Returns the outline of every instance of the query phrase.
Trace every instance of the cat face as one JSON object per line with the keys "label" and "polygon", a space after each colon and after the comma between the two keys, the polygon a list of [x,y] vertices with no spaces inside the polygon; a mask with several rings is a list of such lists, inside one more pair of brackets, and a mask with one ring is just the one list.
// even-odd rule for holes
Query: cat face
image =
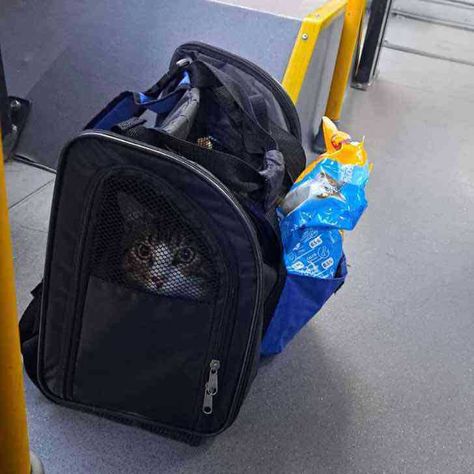
{"label": "cat face", "polygon": [[192,232],[179,223],[161,222],[151,214],[148,210],[132,197],[123,193],[118,193],[118,202],[124,223],[122,271],[127,281],[144,289],[160,295],[193,299],[204,299],[210,291],[212,272],[211,263],[204,253],[202,246]]}
{"label": "cat face", "polygon": [[318,174],[317,181],[319,188],[318,192],[315,197],[320,199],[324,199],[332,196],[341,198],[340,191],[344,184],[342,181],[338,181],[328,174],[323,171]]}
{"label": "cat face", "polygon": [[344,199],[340,191],[345,182],[341,181],[338,181],[324,171],[318,172],[317,179],[307,181],[293,189],[285,198],[281,205],[281,209],[284,214],[287,215],[308,199],[325,199],[330,197],[334,197],[340,199]]}

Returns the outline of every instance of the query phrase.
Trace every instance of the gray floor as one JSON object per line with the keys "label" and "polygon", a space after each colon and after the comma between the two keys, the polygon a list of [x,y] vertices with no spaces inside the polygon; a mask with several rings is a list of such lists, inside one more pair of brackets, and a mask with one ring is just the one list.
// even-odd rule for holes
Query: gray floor
{"label": "gray floor", "polygon": [[[370,156],[375,166],[368,193],[370,205],[357,230],[345,239],[351,274],[345,286],[280,356],[261,370],[236,423],[212,443],[195,449],[142,431],[52,405],[26,380],[31,446],[41,457],[49,474],[70,473],[342,473],[474,473],[474,264],[474,178],[473,97],[474,68],[384,49],[381,60],[379,80],[368,92],[351,91],[346,103],[344,125],[357,138],[365,133]],[[40,279],[53,176],[13,162],[7,166],[20,310],[28,303],[28,291]]]}

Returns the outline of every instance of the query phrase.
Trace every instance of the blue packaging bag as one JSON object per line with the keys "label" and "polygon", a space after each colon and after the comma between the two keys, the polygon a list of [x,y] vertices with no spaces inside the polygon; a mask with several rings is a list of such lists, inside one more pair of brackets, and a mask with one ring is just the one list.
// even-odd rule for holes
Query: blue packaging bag
{"label": "blue packaging bag", "polygon": [[285,346],[343,284],[347,273],[346,262],[343,250],[343,230],[353,230],[367,206],[365,188],[369,175],[370,168],[366,161],[363,165],[346,164],[329,158],[323,158],[308,168],[293,186],[278,210],[281,234],[284,250],[284,261],[287,272],[287,278],[278,304],[263,338],[261,349],[262,355],[269,355],[281,352]]}
{"label": "blue packaging bag", "polygon": [[337,268],[342,256],[342,234],[338,229],[323,230],[311,227],[302,227],[288,233],[285,240],[284,262],[286,267],[287,273],[292,274],[320,278],[332,278],[336,273]]}

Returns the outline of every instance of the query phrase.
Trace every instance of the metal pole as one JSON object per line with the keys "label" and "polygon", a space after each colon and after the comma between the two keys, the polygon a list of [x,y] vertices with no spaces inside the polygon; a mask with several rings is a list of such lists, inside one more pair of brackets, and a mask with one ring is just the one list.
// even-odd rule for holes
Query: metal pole
{"label": "metal pole", "polygon": [[325,115],[334,121],[340,120],[343,103],[353,61],[354,53],[365,8],[366,0],[349,0],[346,10],[341,38],[335,66]]}
{"label": "metal pole", "polygon": [[0,51],[0,124],[2,124],[2,136],[4,137],[12,132],[12,125],[10,111],[10,104],[7,91],[7,87],[2,59],[1,50]]}
{"label": "metal pole", "polygon": [[390,12],[392,0],[373,0],[371,5],[367,28],[359,61],[356,65],[353,78],[352,85],[355,88],[366,90],[370,85],[376,76],[378,63],[380,55],[381,48],[383,44],[385,32]]}
{"label": "metal pole", "polygon": [[7,87],[4,68],[2,60],[1,49],[0,50],[0,115],[1,133],[3,141],[4,159],[8,159],[13,153],[18,142],[21,132],[25,125],[31,105],[29,101],[22,98],[16,97],[8,96]]}
{"label": "metal pole", "polygon": [[27,429],[22,367],[18,328],[12,246],[9,227],[2,144],[0,135],[0,474],[29,474],[31,470]]}

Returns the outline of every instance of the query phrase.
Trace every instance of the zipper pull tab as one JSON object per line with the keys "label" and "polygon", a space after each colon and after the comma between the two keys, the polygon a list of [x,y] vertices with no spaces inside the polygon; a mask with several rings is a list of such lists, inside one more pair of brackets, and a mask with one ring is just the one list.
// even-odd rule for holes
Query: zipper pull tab
{"label": "zipper pull tab", "polygon": [[204,414],[209,415],[212,413],[213,409],[213,396],[208,392],[207,387],[207,383],[204,396],[203,409]]}
{"label": "zipper pull tab", "polygon": [[205,391],[203,405],[203,412],[208,415],[212,413],[213,409],[213,397],[217,394],[218,390],[218,371],[220,367],[220,361],[216,360],[211,360],[210,365],[209,378],[205,385]]}
{"label": "zipper pull tab", "polygon": [[206,385],[206,386],[212,396],[216,395],[218,391],[218,371],[220,367],[220,361],[216,360],[212,360],[210,364],[210,368],[209,379]]}

